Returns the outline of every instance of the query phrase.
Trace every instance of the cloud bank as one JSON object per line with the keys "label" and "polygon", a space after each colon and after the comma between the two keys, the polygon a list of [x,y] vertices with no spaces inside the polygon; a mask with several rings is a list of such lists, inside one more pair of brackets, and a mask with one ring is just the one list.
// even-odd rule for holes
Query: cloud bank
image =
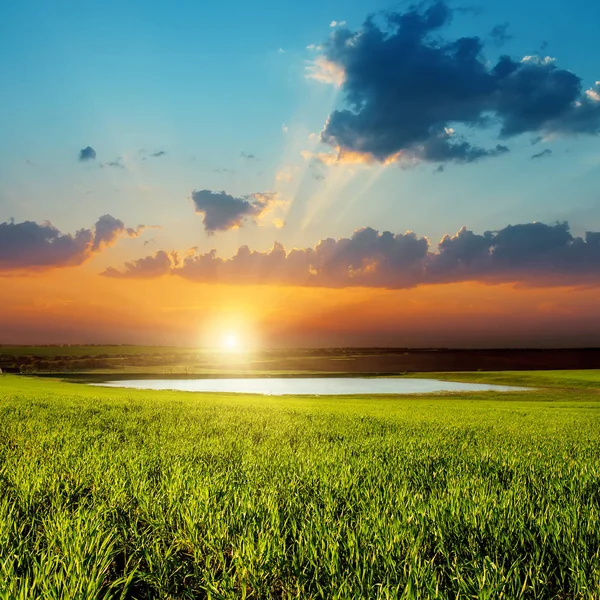
{"label": "cloud bank", "polygon": [[600,285],[600,232],[587,232],[583,238],[571,235],[567,223],[546,224],[530,223],[508,226],[498,231],[487,231],[480,235],[464,227],[454,235],[444,235],[435,252],[431,251],[429,241],[411,232],[396,234],[386,231],[381,233],[371,228],[358,229],[350,238],[321,240],[315,247],[287,249],[278,242],[267,252],[253,251],[243,245],[231,259],[218,257],[215,249],[205,253],[190,252],[184,256],[160,251],[153,255],[126,264],[122,270],[109,268],[101,275],[122,278],[145,278],[166,275],[176,275],[192,281],[250,285],[269,284],[334,288],[348,287],[405,288],[421,285],[471,281],[490,283],[516,283],[524,285]]}
{"label": "cloud bank", "polygon": [[[437,163],[467,163],[508,152],[508,147],[502,143],[483,148],[454,133],[454,128],[498,131],[501,141],[525,133],[548,135],[598,134],[600,130],[600,81],[584,92],[581,79],[570,71],[559,68],[550,57],[526,56],[520,60],[504,55],[495,64],[485,59],[483,42],[478,36],[447,40],[440,33],[451,22],[454,11],[442,0],[425,9],[414,8],[405,12],[386,13],[383,26],[378,25],[371,16],[358,32],[339,26],[322,47],[323,53],[309,67],[308,77],[340,86],[346,108],[331,112],[321,134],[321,141],[334,148],[340,161],[346,156],[362,155],[367,159],[384,163],[406,158]],[[493,32],[493,39],[507,40],[506,26],[499,26]]]}
{"label": "cloud bank", "polygon": [[270,192],[256,193],[240,198],[229,195],[225,191],[217,192],[206,189],[192,192],[191,197],[194,204],[196,213],[203,215],[203,223],[205,231],[211,235],[218,231],[225,231],[240,227],[248,219],[257,219],[273,208],[277,203],[277,194]]}
{"label": "cloud bank", "polygon": [[52,268],[77,266],[88,260],[94,254],[115,243],[120,236],[137,237],[146,226],[142,225],[135,229],[126,228],[122,221],[107,214],[98,219],[92,228],[78,230],[75,235],[62,233],[48,222],[38,223],[30,221],[17,223],[13,221],[0,223],[0,272],[31,270],[43,270]]}

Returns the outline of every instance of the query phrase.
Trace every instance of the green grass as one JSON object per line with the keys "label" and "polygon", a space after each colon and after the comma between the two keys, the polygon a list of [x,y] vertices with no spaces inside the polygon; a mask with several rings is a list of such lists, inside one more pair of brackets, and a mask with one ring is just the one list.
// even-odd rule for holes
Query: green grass
{"label": "green grass", "polygon": [[273,398],[247,395],[213,395],[92,388],[84,385],[12,376],[0,376],[0,597],[8,599],[177,598],[370,598],[599,598],[600,586],[600,373],[584,372],[446,374],[448,378],[536,385],[539,391],[503,395],[491,393],[410,397]]}
{"label": "green grass", "polygon": [[411,374],[410,377],[429,377],[438,379],[507,385],[575,389],[586,389],[595,390],[600,393],[600,370],[557,370],[555,371],[509,371],[487,372],[463,372],[416,374]]}

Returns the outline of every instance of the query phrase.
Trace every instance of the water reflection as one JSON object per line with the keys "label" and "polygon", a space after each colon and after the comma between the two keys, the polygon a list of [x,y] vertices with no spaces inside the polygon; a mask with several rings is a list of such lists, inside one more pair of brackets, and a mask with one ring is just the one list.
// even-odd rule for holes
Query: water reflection
{"label": "water reflection", "polygon": [[521,391],[529,389],[520,387],[444,381],[432,379],[386,378],[341,378],[226,378],[204,379],[154,379],[111,381],[94,385],[125,388],[206,392],[247,393],[270,395],[338,395],[375,394],[424,394],[440,392]]}

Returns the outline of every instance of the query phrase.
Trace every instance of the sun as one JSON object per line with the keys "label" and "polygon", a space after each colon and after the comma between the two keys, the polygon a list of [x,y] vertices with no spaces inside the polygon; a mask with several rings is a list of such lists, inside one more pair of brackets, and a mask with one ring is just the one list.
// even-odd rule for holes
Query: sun
{"label": "sun", "polygon": [[234,354],[241,357],[252,353],[257,346],[259,337],[254,327],[249,324],[247,319],[235,314],[226,314],[222,315],[215,315],[206,324],[199,340],[199,346],[201,347],[232,358]]}
{"label": "sun", "polygon": [[221,344],[222,348],[226,351],[232,352],[236,351],[240,349],[240,341],[238,336],[234,333],[227,333],[222,337]]}

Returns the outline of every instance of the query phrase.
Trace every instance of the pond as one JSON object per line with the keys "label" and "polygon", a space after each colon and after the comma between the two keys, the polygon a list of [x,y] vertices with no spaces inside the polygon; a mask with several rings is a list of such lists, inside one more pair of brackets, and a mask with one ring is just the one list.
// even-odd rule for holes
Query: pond
{"label": "pond", "polygon": [[523,391],[530,389],[521,387],[455,382],[430,379],[395,378],[309,377],[311,378],[241,378],[175,379],[148,379],[113,381],[91,385],[125,388],[203,392],[248,393],[267,395],[338,395],[375,394],[425,394],[443,392],[475,392],[494,391],[498,392]]}

